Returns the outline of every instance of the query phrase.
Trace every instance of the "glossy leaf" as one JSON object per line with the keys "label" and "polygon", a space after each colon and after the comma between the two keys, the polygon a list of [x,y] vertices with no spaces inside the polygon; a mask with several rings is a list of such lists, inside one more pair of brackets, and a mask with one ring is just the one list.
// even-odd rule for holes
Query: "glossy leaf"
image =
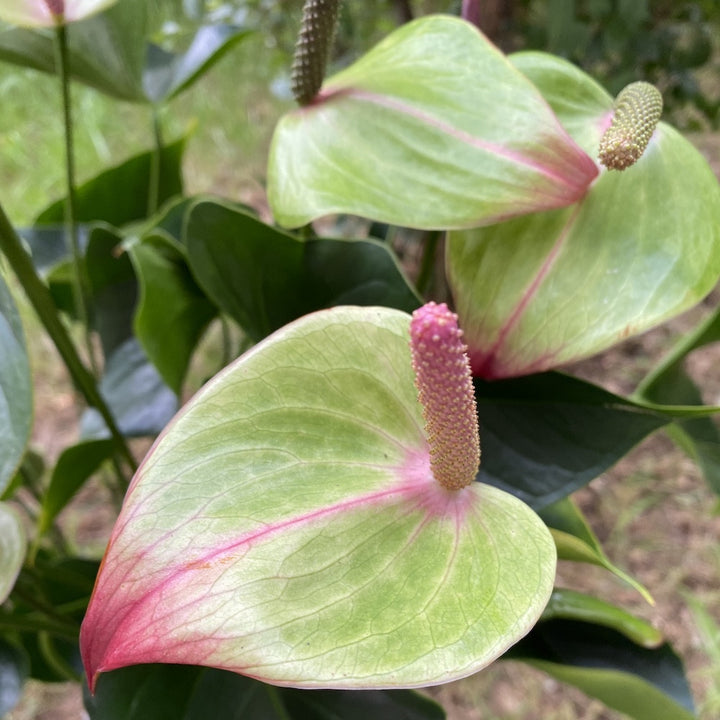
{"label": "glossy leaf", "polygon": [[[138,154],[82,184],[77,189],[77,204],[76,221],[83,222],[102,221],[119,227],[147,216],[151,177],[152,150]],[[187,138],[181,138],[163,147],[161,155],[158,190],[158,202],[163,203],[172,197],[182,193],[182,158]],[[36,224],[42,225],[62,223],[64,214],[64,200],[58,200],[43,211],[36,219]]]}
{"label": "glossy leaf", "polygon": [[277,688],[230,672],[198,667],[170,665],[145,665],[120,669],[101,676],[94,696],[85,690],[85,705],[92,720],[162,720],[181,717],[185,720],[204,720],[209,716],[230,720],[350,720],[372,718],[376,720],[443,720],[445,716],[441,708],[431,701],[411,691],[303,691]]}
{"label": "glossy leaf", "polygon": [[28,674],[28,663],[27,658],[21,649],[0,638],[0,717],[2,717],[16,706],[20,700],[23,686]]}
{"label": "glossy leaf", "polygon": [[44,496],[40,515],[37,525],[38,535],[47,532],[56,516],[67,504],[88,479],[95,473],[102,463],[110,458],[113,452],[113,442],[109,439],[85,441],[65,449],[58,460],[53,471],[50,483]]}
{"label": "glossy leaf", "polygon": [[566,589],[556,588],[553,593],[543,613],[542,621],[555,619],[574,620],[610,628],[622,634],[634,643],[646,648],[657,648],[663,643],[663,635],[656,628],[646,621],[630,613],[599,598]]}
{"label": "glossy leaf", "polygon": [[200,338],[210,322],[217,314],[217,309],[195,282],[182,252],[164,234],[156,233],[147,236],[128,248],[140,281],[141,292],[135,320],[135,333],[149,358],[158,370],[164,381],[178,395],[192,355]]}
{"label": "glossy leaf", "polygon": [[13,477],[23,456],[32,426],[33,410],[32,383],[28,358],[22,326],[16,305],[2,275],[0,275],[0,429],[0,496]]}
{"label": "glossy leaf", "polygon": [[613,465],[644,437],[676,420],[707,417],[720,411],[719,407],[658,405],[621,397],[582,380],[558,373],[545,373],[526,377],[490,382],[474,379],[483,452],[478,480],[494,485],[512,493],[536,509],[540,509],[567,496]]}
{"label": "glossy leaf", "polygon": [[[648,375],[637,389],[636,396],[642,399],[665,404],[702,405],[702,393],[684,369],[685,360],[693,351],[720,340],[720,310],[716,310],[691,331],[681,338],[662,361]],[[667,428],[667,432],[683,450],[698,463],[709,485],[716,493],[720,495],[720,430],[711,418],[699,418],[679,422]]]}
{"label": "glossy leaf", "polygon": [[268,193],[273,215],[282,226],[301,226],[320,216],[337,213],[350,213],[401,226],[431,229],[457,228],[485,224],[525,213],[570,205],[581,197],[598,173],[594,163],[568,136],[535,88],[473,25],[449,16],[430,16],[405,24],[345,71],[327,80],[319,96],[310,104],[284,116],[276,128],[269,160]]}
{"label": "glossy leaf", "polygon": [[591,529],[583,515],[570,498],[565,498],[541,509],[539,515],[548,526],[555,541],[559,560],[590,563],[606,569],[638,591],[648,603],[654,604],[654,600],[646,588],[633,578],[613,564],[605,553],[598,539]]}
{"label": "glossy leaf", "polygon": [[[122,433],[129,437],[154,436],[160,432],[176,412],[178,405],[177,396],[163,381],[135,338],[129,338],[107,360],[104,374],[100,383],[100,391],[108,403]],[[83,415],[81,422],[81,434],[84,439],[103,438],[107,436],[107,429],[98,412],[90,407]]]}
{"label": "glossy leaf", "polygon": [[656,720],[661,717],[676,720],[691,720],[695,719],[691,694],[681,662],[667,643],[655,649],[647,649],[635,644],[619,632],[602,626],[573,620],[551,620],[538,623],[530,635],[513,648],[506,658],[522,660],[561,681],[576,686],[588,695],[598,698],[609,707],[624,713],[637,720]]}
{"label": "glossy leaf", "polygon": [[[635,335],[693,306],[711,290],[720,276],[720,186],[706,161],[692,145],[668,125],[660,123],[639,163],[623,172],[603,171],[582,200],[567,208],[516,219],[492,227],[451,233],[447,254],[448,276],[470,353],[474,375],[490,379],[540,372],[596,353],[629,336]],[[613,104],[607,95],[604,112],[599,104],[600,91],[592,80],[569,63],[537,53],[517,55],[513,61],[553,103],[558,116],[585,151],[593,155]],[[562,93],[573,100],[557,101]]]}
{"label": "glossy leaf", "polygon": [[192,272],[209,297],[238,322],[252,339],[257,341],[296,318],[313,311],[337,305],[379,305],[410,311],[419,306],[419,300],[407,282],[394,256],[387,246],[373,240],[345,240],[321,238],[302,240],[263,223],[247,211],[211,201],[201,201],[192,208],[188,217],[184,239]]}
{"label": "glossy leaf", "polygon": [[14,508],[6,503],[0,502],[0,605],[5,601],[12,589],[25,557],[27,540],[22,520]]}
{"label": "glossy leaf", "polygon": [[157,104],[167,101],[176,96],[189,87],[240,41],[249,36],[249,31],[228,25],[208,25],[199,28],[187,49],[180,53],[172,53],[154,44],[148,46],[147,60],[143,75],[143,87],[146,98],[152,103]]}
{"label": "glossy leaf", "polygon": [[[122,0],[101,14],[73,24],[68,33],[70,74],[72,78],[121,100],[140,101],[144,100],[142,89],[142,72],[146,56],[147,6],[146,0]],[[46,31],[22,29],[13,29],[0,32],[0,60],[54,74],[56,59],[53,34]],[[39,5],[43,2],[32,3]]]}
{"label": "glossy leaf", "polygon": [[548,599],[554,578],[555,548],[546,527],[528,507],[510,495],[478,482],[452,494],[433,480],[410,360],[408,314],[384,308],[338,308],[311,314],[273,334],[204,386],[160,438],[133,481],[113,534],[80,637],[88,678],[130,664],[162,661],[224,668],[281,685],[312,688],[371,688],[421,686],[466,676],[488,664],[529,630]]}

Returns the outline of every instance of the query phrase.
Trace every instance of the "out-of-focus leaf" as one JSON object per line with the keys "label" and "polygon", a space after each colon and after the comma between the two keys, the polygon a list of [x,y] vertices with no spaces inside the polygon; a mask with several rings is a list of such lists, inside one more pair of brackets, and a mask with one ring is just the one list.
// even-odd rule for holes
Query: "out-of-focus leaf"
{"label": "out-of-focus leaf", "polygon": [[2,275],[0,275],[0,496],[15,474],[24,453],[32,427],[33,409],[32,382],[28,358],[22,326],[16,305]]}
{"label": "out-of-focus leaf", "polygon": [[[55,28],[58,23],[59,19],[52,4],[27,0],[0,0],[0,21],[23,27]],[[65,0],[60,5],[60,21],[64,24],[75,22],[86,18],[105,9],[110,5],[114,4],[118,0]]]}
{"label": "out-of-focus leaf", "polygon": [[179,53],[173,53],[153,44],[149,45],[143,76],[143,87],[145,95],[150,102],[157,104],[167,101],[176,96],[189,87],[231,49],[235,45],[250,34],[248,30],[228,25],[207,25],[198,29],[186,51]]}
{"label": "out-of-focus leaf", "polygon": [[85,441],[65,449],[58,460],[51,477],[50,483],[44,496],[40,515],[37,525],[38,535],[47,532],[54,519],[86,481],[99,467],[106,460],[111,457],[113,450],[113,442],[109,439]]}
{"label": "out-of-focus leaf", "polygon": [[616,630],[591,623],[570,620],[554,619],[538,623],[527,637],[511,649],[504,658],[521,660],[549,674],[560,681],[576,686],[588,695],[598,698],[610,707],[624,713],[637,720],[694,720],[693,701],[681,661],[668,644],[652,649],[641,647]]}
{"label": "out-of-focus leaf", "polygon": [[27,540],[22,520],[14,508],[6,503],[0,502],[0,605],[5,601],[12,589],[25,557]]}
{"label": "out-of-focus leaf", "polygon": [[[716,342],[720,341],[720,310],[716,310],[705,319],[694,329],[681,338],[662,361],[648,375],[638,387],[635,395],[639,398],[658,403],[688,405],[702,405],[703,400],[699,389],[684,369],[686,357],[695,350]],[[687,454],[698,463],[708,483],[715,493],[720,494],[720,430],[711,418],[700,418],[679,422],[667,428],[667,432]]]}
{"label": "out-of-focus leaf", "polygon": [[347,212],[400,226],[428,229],[460,228],[486,224],[522,214],[568,206],[583,196],[598,171],[592,159],[570,138],[533,85],[472,24],[447,16],[429,16],[403,25],[346,70],[327,80],[315,101],[284,116],[276,128],[269,159],[268,196],[276,221],[286,227],[299,227],[320,216]]}
{"label": "out-of-focus leaf", "polygon": [[28,675],[28,658],[22,649],[0,638],[0,717],[11,711],[17,704],[21,697],[23,685]]}
{"label": "out-of-focus leaf", "polygon": [[25,453],[18,469],[11,481],[0,495],[0,501],[11,499],[16,491],[26,483],[30,483],[39,488],[39,484],[45,469],[44,459],[38,453],[31,449],[27,449]]}
{"label": "out-of-focus leaf", "polygon": [[559,560],[590,563],[605,568],[627,583],[641,594],[648,603],[654,604],[652,597],[646,588],[636,580],[613,564],[606,555],[599,541],[587,523],[586,519],[570,498],[565,498],[541,509],[539,513],[541,517],[549,527],[555,541]]}
{"label": "out-of-focus leaf", "polygon": [[159,661],[220,667],[282,685],[310,688],[400,688],[433,684],[468,675],[490,663],[534,625],[551,593],[555,572],[555,546],[545,525],[528,507],[507,493],[477,482],[451,494],[433,479],[422,413],[417,398],[409,346],[410,315],[389,308],[338,307],[307,315],[271,335],[206,384],[162,435],[136,475],[117,521],[81,632],[81,647],[91,687],[98,674],[128,665]]}
{"label": "out-of-focus leaf", "polygon": [[[110,408],[123,435],[130,437],[155,436],[161,431],[176,412],[179,399],[163,381],[135,338],[130,338],[117,348],[107,360],[104,374],[100,383],[100,391]],[[84,439],[103,438],[109,436],[104,422],[96,410],[90,407],[83,415],[81,422],[81,434]]]}
{"label": "out-of-focus leaf", "polygon": [[[118,227],[146,217],[148,212],[148,202],[152,174],[153,150],[136,155],[80,185],[77,189],[76,221],[83,222],[102,221]],[[182,192],[182,158],[186,142],[185,137],[163,146],[160,157],[158,191],[157,202],[163,203]],[[40,225],[62,223],[64,215],[64,198],[57,201],[40,213],[35,222]]]}
{"label": "out-of-focus leaf", "polygon": [[209,297],[221,308],[238,321],[251,338],[257,341],[296,318],[313,311],[338,305],[380,305],[410,311],[418,307],[419,301],[399,267],[396,259],[386,245],[372,240],[299,239],[263,223],[246,211],[213,201],[200,201],[189,213],[184,239],[192,272]]}
{"label": "out-of-focus leaf", "polygon": [[176,394],[180,393],[183,379],[197,343],[210,322],[217,314],[217,309],[196,283],[188,267],[184,254],[163,233],[152,233],[131,246],[129,252],[137,270],[141,289],[140,299],[135,319],[135,332],[146,353],[167,384]]}
{"label": "out-of-focus leaf", "polygon": [[[73,78],[121,100],[143,101],[142,74],[146,54],[147,4],[145,0],[122,0],[102,14],[74,23],[68,31],[70,73]],[[0,33],[0,60],[50,73],[55,73],[54,34],[48,30],[8,29]]]}
{"label": "out-of-focus leaf", "polygon": [[656,628],[646,621],[616,606],[606,602],[598,598],[567,589],[556,588],[553,592],[540,621],[556,619],[575,620],[611,628],[624,635],[633,642],[646,648],[657,648],[663,643],[663,635]]}
{"label": "out-of-focus leaf", "polygon": [[441,708],[431,701],[411,691],[304,691],[277,688],[230,672],[191,666],[165,665],[142,665],[117,670],[101,676],[94,696],[84,687],[85,706],[92,720],[173,720],[181,717],[185,720],[205,720],[210,717],[226,720],[365,720],[371,717],[375,720],[443,720],[445,715]]}

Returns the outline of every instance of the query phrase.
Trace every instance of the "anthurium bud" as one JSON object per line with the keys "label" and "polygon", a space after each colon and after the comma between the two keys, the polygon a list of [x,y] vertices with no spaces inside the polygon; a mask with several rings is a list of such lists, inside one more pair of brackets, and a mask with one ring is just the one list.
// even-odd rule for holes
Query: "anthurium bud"
{"label": "anthurium bud", "polygon": [[617,97],[612,122],[601,139],[599,149],[599,161],[609,169],[624,170],[637,162],[645,150],[661,116],[663,104],[662,95],[653,85],[643,81],[632,83],[623,89]]}
{"label": "anthurium bud", "polygon": [[446,489],[457,490],[470,484],[477,474],[480,458],[479,434],[474,394],[467,350],[456,315],[448,309],[447,305],[430,302],[413,313],[410,329],[412,360],[419,401],[422,407],[431,458],[431,467],[434,478]]}
{"label": "anthurium bud", "polygon": [[23,27],[52,27],[59,24],[80,20],[101,11],[113,4],[118,0],[0,0],[0,20],[15,25]]}
{"label": "anthurium bud", "polygon": [[306,0],[304,7],[301,28],[296,46],[292,69],[292,91],[297,102],[302,105],[308,104],[314,99],[321,87],[324,77],[328,58],[334,39],[341,0]]}

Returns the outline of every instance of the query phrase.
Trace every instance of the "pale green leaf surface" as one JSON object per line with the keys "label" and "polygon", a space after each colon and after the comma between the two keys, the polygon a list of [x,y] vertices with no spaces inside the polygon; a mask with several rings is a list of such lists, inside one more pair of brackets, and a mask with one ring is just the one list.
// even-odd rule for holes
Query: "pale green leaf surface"
{"label": "pale green leaf surface", "polygon": [[408,314],[389,309],[341,307],[308,315],[273,334],[208,383],[166,429],[134,479],[114,531],[81,634],[81,645],[88,677],[126,665],[153,662],[190,663],[228,669],[272,683],[297,687],[364,688],[423,686],[469,675],[489,663],[530,630],[549,597],[554,577],[555,549],[546,527],[527,506],[503,491],[476,483],[454,494],[441,488],[429,474],[429,457],[410,363]]}
{"label": "pale green leaf surface", "polygon": [[448,16],[429,16],[404,25],[346,70],[329,79],[314,102],[285,116],[277,126],[269,158],[268,196],[276,221],[287,227],[300,226],[320,216],[336,213],[351,213],[398,225],[420,228],[457,228],[479,225],[530,212],[567,206],[582,196],[597,172],[594,163],[568,136],[533,85],[471,24]]}
{"label": "pale green leaf surface", "polygon": [[0,274],[0,496],[12,478],[23,456],[32,426],[33,408],[30,369],[20,317],[9,289]]}
{"label": "pale green leaf surface", "polygon": [[25,531],[20,517],[13,507],[5,503],[0,503],[0,605],[4,602],[12,589],[25,557],[26,549],[26,540]]}
{"label": "pale green leaf surface", "polygon": [[[711,290],[720,275],[720,186],[703,157],[676,131],[661,122],[640,162],[623,172],[604,171],[581,202],[564,209],[527,216],[491,227],[450,233],[447,260],[448,275],[476,375],[491,379],[537,372],[582,358],[645,330],[693,306]],[[562,121],[587,152],[594,154],[608,112],[602,113],[602,98],[591,79],[584,94],[576,90],[581,83],[580,70],[561,60],[544,60],[543,72],[531,76],[548,95]],[[575,102],[562,105],[558,99],[562,92],[574,93]],[[544,56],[532,52],[530,59]]]}

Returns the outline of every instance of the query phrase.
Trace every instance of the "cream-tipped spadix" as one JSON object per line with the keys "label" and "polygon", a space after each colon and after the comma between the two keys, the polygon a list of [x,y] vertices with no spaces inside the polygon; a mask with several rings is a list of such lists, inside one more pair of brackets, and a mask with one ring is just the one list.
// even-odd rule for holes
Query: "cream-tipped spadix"
{"label": "cream-tipped spadix", "polygon": [[430,302],[413,313],[410,330],[412,358],[419,401],[422,407],[431,458],[431,467],[434,478],[446,489],[457,490],[470,484],[477,474],[480,458],[479,434],[476,408],[468,355],[456,314],[450,311],[445,304]]}
{"label": "cream-tipped spadix", "polygon": [[623,89],[617,97],[612,122],[601,139],[599,147],[599,161],[609,169],[622,170],[633,165],[639,160],[646,148],[662,114],[663,102],[661,93],[651,84],[642,81],[632,83]]}

